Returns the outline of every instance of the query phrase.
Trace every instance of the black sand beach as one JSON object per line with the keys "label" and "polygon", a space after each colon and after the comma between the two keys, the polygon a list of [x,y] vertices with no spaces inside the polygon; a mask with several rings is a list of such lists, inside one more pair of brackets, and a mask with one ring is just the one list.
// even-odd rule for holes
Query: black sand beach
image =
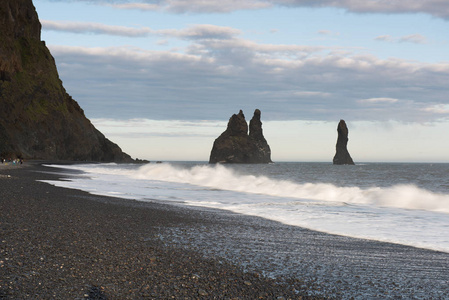
{"label": "black sand beach", "polygon": [[62,176],[51,173],[52,169],[33,163],[25,163],[23,167],[0,166],[0,299],[309,299],[313,298],[358,299],[449,299],[449,254],[410,247],[330,235],[252,217],[245,217],[232,213],[201,209],[191,209],[157,203],[148,203],[91,195],[81,191],[59,188],[35,180],[53,180]]}

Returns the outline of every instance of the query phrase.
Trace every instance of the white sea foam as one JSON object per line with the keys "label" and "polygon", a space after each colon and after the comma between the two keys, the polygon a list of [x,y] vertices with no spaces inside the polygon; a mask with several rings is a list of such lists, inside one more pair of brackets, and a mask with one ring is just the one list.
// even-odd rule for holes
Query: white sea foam
{"label": "white sea foam", "polygon": [[88,175],[76,176],[69,181],[48,182],[60,186],[81,189],[96,194],[134,199],[146,201],[150,199],[180,203],[190,205],[224,209],[244,214],[259,216],[292,225],[338,234],[398,243],[449,252],[449,195],[424,189],[411,184],[398,184],[387,186],[364,187],[354,186],[339,186],[335,184],[315,182],[296,182],[294,176],[289,180],[281,180],[269,175],[265,176],[254,170],[249,174],[241,169],[220,165],[204,165],[189,166],[164,163],[144,165],[138,168],[134,165],[77,165],[66,167],[84,171]]}
{"label": "white sea foam", "polygon": [[292,181],[271,179],[265,176],[245,175],[239,175],[234,170],[222,165],[202,165],[189,168],[183,168],[168,164],[148,164],[136,169],[124,169],[116,165],[109,165],[118,167],[86,166],[81,168],[90,173],[116,175],[143,180],[153,180],[189,184],[215,189],[258,194],[279,197],[336,202],[351,204],[361,204],[409,209],[417,209],[449,213],[449,195],[433,192],[410,185],[401,184],[388,187],[361,188],[357,187],[339,187],[335,185],[326,183],[308,183],[300,184]]}

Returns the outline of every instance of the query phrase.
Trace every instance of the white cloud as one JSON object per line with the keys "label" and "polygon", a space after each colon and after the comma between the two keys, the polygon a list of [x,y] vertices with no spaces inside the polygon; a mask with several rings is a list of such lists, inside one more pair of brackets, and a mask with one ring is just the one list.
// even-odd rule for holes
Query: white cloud
{"label": "white cloud", "polygon": [[64,31],[68,32],[79,33],[84,33],[103,34],[120,36],[137,37],[147,36],[150,34],[155,34],[155,31],[147,27],[141,28],[134,28],[122,26],[116,26],[97,23],[87,22],[72,22],[62,21],[40,20],[44,30]]}
{"label": "white cloud", "polygon": [[311,7],[334,7],[344,9],[351,12],[358,13],[387,13],[391,14],[418,13],[424,13],[440,18],[449,19],[449,3],[445,0],[409,0],[405,1],[395,0],[390,1],[386,0],[285,0],[210,0],[206,1],[202,0],[177,0],[141,1],[130,2],[123,0],[75,0],[79,1],[110,5],[120,9],[159,10],[177,13],[208,13],[212,12],[225,13],[240,10],[252,10],[268,8],[274,6]]}
{"label": "white cloud", "polygon": [[330,30],[319,30],[317,33],[321,35],[330,36],[339,36],[340,34],[339,32],[335,32]]}
{"label": "white cloud", "polygon": [[370,104],[377,103],[395,103],[399,101],[398,99],[392,98],[385,98],[379,97],[381,98],[372,98],[359,100],[360,103],[372,103]]}
{"label": "white cloud", "polygon": [[185,29],[179,30],[170,29],[157,31],[158,34],[169,36],[182,38],[187,39],[228,39],[241,34],[240,30],[234,28],[205,24],[201,24],[199,25],[195,25]]}
{"label": "white cloud", "polygon": [[[358,120],[432,121],[441,116],[425,108],[432,104],[448,104],[449,64],[434,64],[411,62],[398,59],[380,59],[374,56],[313,52],[321,49],[296,45],[272,45],[232,38],[220,40],[194,40],[187,53],[164,51],[152,51],[128,47],[94,48],[59,46],[49,46],[55,58],[66,88],[85,109],[94,116],[134,118],[141,117],[156,119],[182,119],[187,120],[210,119],[226,119],[240,109],[251,111],[258,108],[267,114],[265,118],[273,120],[303,119],[308,120],[330,120],[344,118]],[[374,111],[371,106],[362,106],[357,104],[396,104],[400,101],[401,105],[387,106],[377,105]],[[389,95],[389,97],[371,97],[380,94]]]}
{"label": "white cloud", "polygon": [[[141,118],[131,119],[125,119],[95,118],[90,120],[97,127],[103,128],[109,135],[126,137],[130,135],[136,137],[187,137],[204,137],[215,138],[217,134],[220,130],[224,131],[226,128],[226,123],[222,121],[205,120],[195,121],[171,120],[154,120]],[[195,127],[195,132],[190,129]]]}
{"label": "white cloud", "polygon": [[144,3],[140,2],[128,3],[124,3],[108,4],[119,9],[134,9],[155,11],[153,10],[167,11],[175,13],[212,13],[226,13],[239,10],[251,10],[267,8],[273,6],[269,1],[247,0],[243,1],[239,0],[227,0],[215,1],[211,0],[207,1],[201,0],[191,0],[187,1],[183,0],[167,0],[163,1],[159,1],[156,3]]}
{"label": "white cloud", "polygon": [[434,105],[427,107],[426,106],[423,110],[426,112],[430,112],[429,113],[441,115],[444,114],[449,115],[449,104],[436,104],[438,105]]}
{"label": "white cloud", "polygon": [[121,4],[110,4],[110,6],[120,9],[133,9],[147,11],[155,11],[160,10],[160,6],[158,4],[142,3],[123,3]]}
{"label": "white cloud", "polygon": [[292,55],[296,56],[301,55],[307,55],[312,53],[319,52],[323,50],[329,48],[318,46],[292,45],[274,44],[263,44],[257,43],[253,41],[241,39],[228,39],[226,40],[212,40],[204,42],[202,45],[210,49],[218,49],[223,50],[230,49],[234,50],[238,49],[243,50],[260,53],[282,53],[285,55]]}
{"label": "white cloud", "polygon": [[393,42],[395,40],[391,35],[381,35],[383,36],[379,36],[374,39],[376,40],[382,41]]}
{"label": "white cloud", "polygon": [[399,14],[406,13],[426,13],[438,17],[448,19],[449,17],[449,2],[442,0],[409,0],[405,1],[395,0],[313,0],[315,1],[307,0],[273,0],[272,3],[279,5],[298,6],[321,7],[335,7],[340,8],[357,13],[395,13]]}
{"label": "white cloud", "polygon": [[[152,160],[185,160],[187,159],[204,161],[208,159],[212,148],[213,142],[226,128],[227,121],[213,121],[203,120],[192,122],[177,120],[154,120],[142,118],[138,119],[115,119],[93,118],[91,120],[95,127],[108,137],[118,143],[124,151],[134,157]],[[182,147],[182,151],[178,150]]]}
{"label": "white cloud", "polygon": [[375,40],[389,42],[401,42],[399,43],[406,42],[418,44],[426,44],[428,39],[424,36],[420,34],[412,34],[405,36],[396,38],[390,35],[384,35],[376,37]]}
{"label": "white cloud", "polygon": [[241,31],[233,28],[206,24],[199,24],[181,30],[175,29],[154,30],[148,27],[136,28],[121,26],[116,26],[90,22],[72,22],[60,21],[40,20],[44,30],[49,30],[62,31],[76,33],[87,33],[134,37],[142,37],[151,35],[155,35],[188,39],[228,39],[241,34]]}
{"label": "white cloud", "polygon": [[427,39],[425,36],[418,34],[414,34],[410,35],[404,36],[399,39],[400,42],[409,42],[419,44],[423,44],[427,43]]}

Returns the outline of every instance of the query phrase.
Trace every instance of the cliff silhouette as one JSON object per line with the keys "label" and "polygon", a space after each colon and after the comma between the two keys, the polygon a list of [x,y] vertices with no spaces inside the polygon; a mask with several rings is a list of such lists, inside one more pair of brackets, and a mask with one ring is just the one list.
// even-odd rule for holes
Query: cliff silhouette
{"label": "cliff silhouette", "polygon": [[26,158],[83,161],[105,161],[128,162],[132,161],[131,157],[125,153],[115,144],[109,140],[91,124],[78,104],[65,90],[59,77],[54,59],[45,44],[41,39],[41,27],[36,10],[31,0],[0,0],[0,157],[12,156]]}

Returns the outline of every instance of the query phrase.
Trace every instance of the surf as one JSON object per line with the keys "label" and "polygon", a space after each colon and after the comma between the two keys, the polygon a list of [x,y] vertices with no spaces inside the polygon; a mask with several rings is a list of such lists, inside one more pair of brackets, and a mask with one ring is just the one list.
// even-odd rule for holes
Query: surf
{"label": "surf", "polygon": [[[241,165],[237,166],[182,163],[164,163],[141,165],[93,164],[65,166],[55,166],[81,171],[69,175],[65,172],[64,180],[47,182],[57,186],[84,190],[92,194],[146,201],[154,201],[179,205],[225,210],[244,215],[257,216],[290,225],[303,227],[328,233],[401,244],[449,252],[449,241],[447,237],[449,225],[449,195],[419,187],[413,184],[395,184],[395,182],[405,182],[404,178],[395,178],[394,167],[386,166],[390,177],[377,182],[374,178],[384,178],[382,171],[376,170],[371,177],[363,178],[360,186],[342,185],[321,181],[323,172],[337,171],[346,174],[353,172],[352,178],[360,177],[366,169],[336,169],[331,166],[311,164],[309,169],[301,169],[301,164],[279,164],[275,166],[255,165]],[[313,179],[304,183],[304,179]],[[384,185],[390,181],[392,185]]]}
{"label": "surf", "polygon": [[248,174],[242,174],[235,170],[223,165],[199,165],[188,168],[166,163],[162,164],[148,164],[135,169],[124,169],[116,164],[108,167],[90,166],[81,168],[90,173],[104,174],[125,176],[139,180],[153,180],[187,184],[210,189],[225,190],[244,193],[249,193],[276,197],[333,202],[347,204],[371,205],[382,207],[390,207],[431,211],[445,213],[449,213],[449,195],[430,191],[411,184],[399,184],[388,187],[379,187],[363,188],[355,186],[343,187],[328,183],[299,183],[289,180],[278,180],[267,177]]}

